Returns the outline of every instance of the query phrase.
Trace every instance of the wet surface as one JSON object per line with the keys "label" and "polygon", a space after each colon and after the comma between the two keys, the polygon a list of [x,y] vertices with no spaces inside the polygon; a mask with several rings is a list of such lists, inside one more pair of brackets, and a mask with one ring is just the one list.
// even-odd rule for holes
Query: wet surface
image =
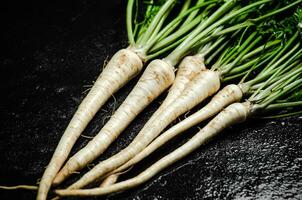
{"label": "wet surface", "polygon": [[[0,56],[0,87],[2,95],[0,106],[0,185],[35,184],[42,174],[66,125],[90,86],[101,70],[105,59],[127,44],[124,21],[125,2],[118,0],[112,1],[107,5],[100,1],[79,1],[58,1],[47,4],[41,2],[23,3],[11,1],[9,5],[4,5],[1,14],[2,26],[1,47],[5,51]],[[222,135],[184,159],[165,170],[149,182],[129,191],[105,197],[87,199],[226,199],[302,199],[302,116],[277,120],[253,120],[226,130]],[[102,160],[118,151],[127,145],[158,106],[163,96],[147,108],[126,130],[99,160]],[[84,132],[85,135],[94,135],[103,125],[114,110],[125,98],[135,83],[135,79],[108,101]],[[131,177],[177,146],[199,129],[195,128],[144,160],[141,164],[122,178]],[[0,199],[34,199],[35,191],[0,191]],[[90,140],[81,136],[71,154],[73,154]],[[71,183],[74,179],[65,184]]]}

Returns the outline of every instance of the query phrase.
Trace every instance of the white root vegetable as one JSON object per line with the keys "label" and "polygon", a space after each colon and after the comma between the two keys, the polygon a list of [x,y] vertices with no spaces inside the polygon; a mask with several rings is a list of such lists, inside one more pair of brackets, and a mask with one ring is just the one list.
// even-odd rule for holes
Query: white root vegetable
{"label": "white root vegetable", "polygon": [[168,92],[168,94],[161,105],[160,106],[153,114],[144,127],[144,128],[149,126],[150,125],[151,125],[154,120],[157,120],[158,116],[159,115],[172,103],[181,95],[188,85],[194,78],[195,76],[205,70],[206,68],[204,64],[204,58],[201,54],[197,54],[193,56],[189,56],[185,57],[179,65],[175,80],[172,85]]}
{"label": "white root vegetable", "polygon": [[148,105],[172,84],[175,78],[174,72],[174,68],[166,62],[159,60],[153,60],[148,66],[138,82],[128,96],[110,119],[94,138],[82,149],[69,159],[63,168],[59,172],[54,180],[53,184],[57,185],[74,172],[83,168],[104,152],[108,147],[141,111]]}
{"label": "white root vegetable", "polygon": [[[18,185],[16,186],[0,186],[0,189],[9,190],[16,190],[20,189],[31,190],[37,190],[38,188],[38,186],[30,185]],[[113,184],[113,182],[110,183]],[[113,175],[112,177],[114,177]]]}
{"label": "white root vegetable", "polygon": [[[111,143],[129,124],[142,109],[150,103],[154,98],[171,84],[171,82],[161,86],[153,82],[149,76],[157,77],[156,76],[149,74],[142,79],[129,95],[120,107],[111,118],[94,139],[90,143],[67,161],[65,165],[59,172],[53,181],[53,185],[58,185],[74,172],[81,169],[100,155]],[[156,115],[160,113],[163,110],[181,94],[188,82],[200,72],[205,69],[203,57],[199,54],[194,56],[187,56],[181,63],[174,82],[167,96],[162,104],[150,120],[157,119]],[[147,69],[157,67],[161,70],[160,67],[166,68],[170,66],[167,62],[157,60],[152,62],[151,62]],[[153,92],[157,94],[152,96],[149,95],[151,89],[159,91]],[[144,98],[147,101],[143,101]],[[153,85],[153,87],[149,86]]]}
{"label": "white root vegetable", "polygon": [[[158,110],[160,111],[163,110],[180,96],[185,89],[188,84],[197,74],[206,69],[206,68],[204,64],[204,58],[201,54],[197,54],[193,56],[187,56],[180,62],[174,83],[173,84],[169,90],[168,94],[164,101]],[[151,116],[155,119],[154,115]]]}
{"label": "white root vegetable", "polygon": [[45,200],[54,178],[64,163],[77,139],[99,109],[111,96],[114,93],[125,84],[141,71],[143,64],[141,58],[134,52],[128,49],[122,49],[113,56],[96,81],[91,89],[78,108],[66,129],[42,177],[38,191],[37,200]]}
{"label": "white root vegetable", "polygon": [[212,98],[210,102],[198,111],[191,115],[187,118],[172,127],[163,133],[138,154],[126,163],[110,173],[112,175],[108,176],[108,182],[111,179],[110,183],[113,184],[113,176],[116,181],[117,179],[117,173],[121,173],[127,169],[140,161],[145,158],[157,149],[169,141],[174,137],[182,133],[186,130],[196,125],[205,120],[206,120],[220,112],[221,110],[232,103],[240,101],[243,95],[243,93],[238,85],[231,84],[226,86],[221,90]]}
{"label": "white root vegetable", "polygon": [[106,178],[100,185],[100,187],[106,187],[111,185],[117,182],[117,180],[119,176],[119,174],[115,173],[117,174],[113,174]]}
{"label": "white root vegetable", "polygon": [[210,140],[219,133],[226,128],[237,123],[245,121],[250,111],[250,103],[246,102],[247,103],[236,103],[232,104],[219,113],[216,117],[212,119],[209,123],[187,142],[152,165],[144,171],[137,176],[128,180],[114,184],[110,186],[101,188],[87,189],[82,189],[70,190],[72,189],[57,190],[55,191],[57,195],[64,196],[87,196],[104,195],[125,190],[135,187],[147,181],[164,169],[179,160],[183,158]]}
{"label": "white root vegetable", "polygon": [[131,142],[129,146],[117,154],[106,160],[101,162],[92,169],[76,182],[69,187],[70,189],[81,188],[94,181],[100,177],[120,166],[129,160],[141,151],[157,137],[163,129],[167,127],[172,121],[182,114],[183,114],[198,104],[206,98],[212,95],[219,89],[220,85],[219,74],[216,72],[209,70],[204,70],[194,77],[192,81],[188,85],[181,95],[172,103],[159,115],[156,121],[151,121],[151,124],[147,123],[132,142]]}
{"label": "white root vegetable", "polygon": [[[167,106],[177,99],[181,94],[184,90],[188,84],[197,74],[206,69],[205,65],[204,64],[204,56],[201,54],[197,54],[193,56],[186,56],[181,62],[178,67],[178,69],[175,80],[169,91],[167,96],[161,105],[155,112],[149,120],[148,123],[152,123],[152,120],[156,120],[159,114],[166,109]],[[104,179],[104,180],[101,184],[102,187],[104,184],[107,186],[114,183],[113,180],[117,181],[118,175],[111,175]]]}

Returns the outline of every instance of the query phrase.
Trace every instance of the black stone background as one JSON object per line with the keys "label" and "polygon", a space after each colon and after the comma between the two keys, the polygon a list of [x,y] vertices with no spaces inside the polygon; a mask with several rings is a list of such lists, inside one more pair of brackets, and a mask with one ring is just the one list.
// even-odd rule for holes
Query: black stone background
{"label": "black stone background", "polygon": [[[89,0],[43,1],[17,1],[13,0],[5,4],[1,1],[1,23],[0,86],[1,95],[0,102],[0,185],[33,184],[40,178],[66,126],[85,94],[85,90],[94,81],[101,70],[104,61],[122,47],[127,46],[124,18],[125,8],[125,1],[120,0],[108,1]],[[162,172],[150,181],[136,188],[126,192],[105,197],[94,197],[85,199],[302,199],[302,154],[301,116],[275,120],[253,120],[226,130],[216,139]],[[129,127],[98,161],[110,156],[127,145],[158,106],[163,97],[162,95],[158,100],[151,104]],[[101,128],[113,111],[125,98],[137,80],[136,78],[115,95],[116,103],[111,98],[96,116],[83,134],[92,136]],[[166,147],[159,150],[122,178],[131,177],[190,137],[198,129],[194,128],[172,142]],[[35,191],[6,191],[0,190],[0,199],[35,199]],[[73,154],[87,143],[88,139],[81,136],[71,154]],[[66,183],[72,183],[73,179]]]}

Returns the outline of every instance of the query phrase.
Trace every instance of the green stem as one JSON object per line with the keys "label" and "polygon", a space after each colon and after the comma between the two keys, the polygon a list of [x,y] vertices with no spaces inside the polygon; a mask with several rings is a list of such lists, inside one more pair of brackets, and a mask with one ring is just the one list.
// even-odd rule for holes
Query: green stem
{"label": "green stem", "polygon": [[[145,45],[144,50],[146,52],[158,42],[162,40],[161,38],[165,38],[174,30],[181,20],[188,16],[190,13],[196,10],[214,3],[218,1],[216,0],[211,0],[193,7],[178,16],[167,25],[164,29],[160,31],[156,37],[152,40],[148,41],[148,44]],[[179,29],[179,31],[181,31],[185,29],[186,27],[184,26],[183,28]],[[187,24],[186,26],[192,26],[192,24]],[[154,49],[151,49],[151,52],[154,52]]]}
{"label": "green stem", "polygon": [[233,27],[230,27],[223,29],[217,31],[211,32],[211,34],[205,38],[200,40],[197,44],[196,46],[202,46],[200,45],[204,44],[209,41],[213,40],[213,39],[223,35],[226,35],[230,33],[235,32],[234,34],[235,34],[239,33],[240,29],[247,27],[245,26],[247,25],[242,25],[243,23],[242,24],[231,26]]}
{"label": "green stem", "polygon": [[135,29],[134,33],[135,33],[136,44],[138,44],[140,43],[147,28],[146,26],[148,19],[149,21],[151,17],[152,19],[152,13],[153,13],[152,9],[154,9],[153,0],[151,0],[151,2],[147,7],[147,9],[145,13],[144,20],[141,22],[139,22],[137,21],[138,17],[138,9],[139,5],[138,1],[140,0],[136,0],[136,8],[135,25]]}
{"label": "green stem", "polygon": [[[175,41],[180,37],[189,31],[193,28],[200,22],[201,18],[199,17],[198,17],[191,22],[182,28],[175,32],[171,35],[162,40],[158,43],[151,49],[151,52],[155,52],[163,48],[164,47],[169,45]],[[147,46],[143,49],[146,49],[146,52],[149,48],[150,50],[150,45],[145,45]]]}
{"label": "green stem", "polygon": [[[220,65],[221,62],[222,64],[222,60],[226,57],[227,57],[227,55],[231,53],[235,48],[231,47],[232,48],[226,48],[224,49],[224,48],[219,51],[222,51],[223,49],[223,51],[220,55],[216,61],[212,66],[211,69],[214,70],[218,69]],[[229,40],[225,43],[229,43],[231,41]],[[223,46],[225,46],[224,44]]]}
{"label": "green stem", "polygon": [[295,1],[295,2],[288,5],[272,12],[262,16],[256,19],[252,20],[252,21],[256,22],[260,21],[264,19],[280,13],[285,11],[297,5],[302,2],[302,0],[299,0]]}
{"label": "green stem", "polygon": [[286,86],[280,91],[276,92],[274,92],[272,96],[271,94],[268,99],[267,97],[264,102],[258,103],[264,108],[265,108],[273,102],[284,95],[291,92],[292,91],[298,87],[301,86],[302,80],[302,79],[300,79],[293,82]]}
{"label": "green stem", "polygon": [[268,42],[268,43],[263,45],[248,53],[242,57],[242,60],[244,60],[248,59],[257,54],[260,52],[264,52],[263,51],[276,45],[281,43],[281,40],[274,40],[276,41]]}
{"label": "green stem", "polygon": [[132,26],[132,13],[134,2],[134,0],[128,0],[127,8],[126,13],[126,26],[127,32],[129,43],[132,46],[136,45],[135,44],[134,36]]}
{"label": "green stem", "polygon": [[[243,53],[242,51],[247,47],[257,34],[257,32],[253,32],[246,40],[241,46],[240,44],[241,38],[238,45],[228,54],[222,59],[220,63],[218,63],[219,68],[223,68],[225,66],[223,65],[228,65],[232,59],[234,59],[236,56],[236,61],[239,57],[238,54]],[[244,57],[244,54],[243,55]]]}
{"label": "green stem", "polygon": [[212,55],[207,58],[206,57],[205,64],[207,64],[211,63],[211,62],[220,52],[224,50],[227,45],[229,44],[229,40],[228,40],[226,41],[222,44],[221,45],[213,54],[212,52]]}
{"label": "green stem", "polygon": [[[258,63],[258,62],[248,70],[241,80],[240,83],[246,82],[245,81],[249,76],[249,75],[260,67],[265,65],[265,64],[271,60],[272,56],[273,54],[274,56],[274,52],[273,51],[271,55],[271,53],[267,53],[265,56],[261,56],[260,55],[259,60],[263,59],[265,60],[263,60]],[[252,85],[247,84],[249,83],[244,83],[250,88],[252,88]]]}
{"label": "green stem", "polygon": [[[134,40],[138,39],[139,35],[138,37],[138,29],[139,31],[138,27],[139,27],[137,19],[138,19],[138,0],[135,0],[135,5],[136,9],[134,19],[134,31],[133,29]],[[147,11],[145,12],[147,12],[151,9],[150,6],[147,6]]]}
{"label": "green stem", "polygon": [[295,112],[283,114],[271,116],[260,117],[260,118],[265,119],[272,119],[281,118],[293,116],[297,116],[295,115],[300,116],[302,113],[302,111],[298,111],[296,112]]}
{"label": "green stem", "polygon": [[148,40],[156,28],[160,20],[173,5],[174,3],[175,5],[176,0],[167,0],[153,19],[151,23],[146,31],[143,35],[141,40],[138,45],[139,46],[144,46],[145,44]]}
{"label": "green stem", "polygon": [[266,95],[271,93],[269,92],[272,92],[276,90],[278,90],[283,87],[287,85],[293,81],[299,76],[302,71],[302,70],[301,66],[298,66],[298,68],[287,73],[280,77],[278,77],[276,81],[264,90],[260,91],[262,92],[258,94],[258,95],[253,98],[253,102],[255,100],[257,101],[266,97],[267,96],[269,95]]}
{"label": "green stem", "polygon": [[[299,48],[300,44],[296,44],[294,48],[287,53],[277,61],[275,60],[277,59],[273,59],[275,62],[273,65],[271,61],[267,66],[269,66],[263,69],[265,70],[262,70],[268,73],[261,74],[261,71],[256,77],[256,78],[248,82],[249,85],[253,85],[259,83],[259,82],[264,80],[268,78],[270,75],[274,74],[275,71],[282,68],[278,67],[281,63],[289,57],[290,57],[293,52],[297,49]],[[290,63],[294,57],[293,57],[288,60],[287,61],[283,66]],[[267,82],[273,78],[273,76],[271,76],[267,81]],[[259,88],[258,91],[259,92],[262,88]],[[269,72],[267,69],[268,68],[271,70]],[[256,91],[255,96],[257,93]],[[264,83],[264,85],[263,88],[265,85]],[[278,56],[279,58],[279,55]]]}
{"label": "green stem", "polygon": [[160,21],[156,27],[156,29],[155,29],[150,37],[146,43],[146,44],[142,49],[142,53],[143,51],[146,55],[147,50],[146,52],[146,47],[147,47],[149,42],[153,40],[157,35],[166,19],[169,14],[169,12],[167,12],[160,20]]}
{"label": "green stem", "polygon": [[[247,53],[249,51],[262,39],[262,36],[260,36],[256,38],[248,47],[244,49],[240,48],[239,51],[240,52],[242,52],[238,55],[237,55],[236,59],[232,62],[231,63],[226,65],[226,67],[222,66],[221,71],[221,75],[224,76],[231,70],[234,68],[237,63],[241,61],[241,60]],[[243,46],[245,46],[244,44]]]}
{"label": "green stem", "polygon": [[[230,0],[225,3],[203,23],[194,30],[185,41],[180,44],[173,52],[168,55],[166,59],[168,60],[174,65],[179,62],[179,61],[188,51],[193,45],[203,38],[214,29],[226,22],[241,14],[246,11],[250,10],[250,9],[262,4],[269,2],[271,0],[262,0],[244,7],[231,13],[220,19],[219,19],[219,18],[235,5],[235,1]],[[218,18],[219,20],[215,22]]]}
{"label": "green stem", "polygon": [[[162,35],[162,37],[157,39],[156,41],[160,41],[165,38],[174,30],[175,30],[180,23],[182,21],[179,21],[173,25],[166,34]],[[190,7],[191,0],[186,0],[186,1],[183,6],[179,14],[177,15],[180,16],[181,16],[188,11],[189,5]]]}
{"label": "green stem", "polygon": [[222,82],[229,81],[236,79],[240,77],[245,76],[240,82],[244,82],[244,81],[249,74],[253,71],[269,60],[267,59],[270,55],[271,54],[266,54],[260,57],[256,57],[255,59],[249,61],[244,64],[234,68],[222,78]]}
{"label": "green stem", "polygon": [[[207,49],[211,46],[213,42],[211,38],[210,40],[210,37],[208,37],[204,39],[198,43],[193,46],[192,49],[196,49],[196,51],[200,53],[200,52],[205,50],[206,49]],[[222,26],[220,27],[219,27],[210,34],[214,34],[214,33],[219,31],[224,27]],[[221,36],[220,38],[222,38]]]}
{"label": "green stem", "polygon": [[[191,32],[188,38],[183,42],[171,53],[170,53],[166,59],[170,61],[174,65],[181,59],[194,44],[208,33],[214,28],[214,27],[210,30],[211,29],[206,29],[207,27],[233,7],[235,3],[234,1],[228,1],[224,4],[214,13],[206,20],[205,21],[200,23],[200,24],[195,30]],[[202,36],[202,37],[196,37],[197,35]],[[204,31],[202,30],[207,30],[206,32]],[[202,33],[199,32],[203,31]],[[198,40],[195,39],[198,38]],[[194,41],[194,42],[191,41],[195,40]]]}
{"label": "green stem", "polygon": [[276,56],[276,57],[267,65],[271,67],[264,68],[266,69],[262,71],[259,73],[259,76],[261,76],[266,73],[271,71],[271,69],[273,69],[276,65],[276,64],[274,65],[278,59],[280,59],[284,53],[288,51],[288,50],[291,46],[296,40],[298,36],[298,32],[296,32],[289,40],[286,44]]}
{"label": "green stem", "polygon": [[292,102],[278,103],[272,104],[268,106],[265,110],[266,111],[272,111],[285,109],[291,107],[289,108],[297,107],[301,107],[302,105],[302,101],[294,101],[296,102]]}
{"label": "green stem", "polygon": [[[251,87],[252,90],[257,90],[254,92],[258,92],[267,85],[276,81],[280,78],[277,76],[278,77],[274,77],[268,82],[260,82],[253,85]],[[280,68],[284,69],[284,71],[288,71],[288,70],[293,68],[295,66],[299,65],[300,61],[298,60],[290,64],[286,63],[280,66]],[[273,71],[272,75],[274,73]],[[275,72],[276,74],[276,69]]]}
{"label": "green stem", "polygon": [[214,44],[210,44],[208,48],[207,46],[206,48],[199,51],[199,53],[203,55],[204,57],[208,57],[206,56],[211,52],[219,45],[225,45],[223,44],[225,43],[221,44],[225,39],[225,37],[223,37],[219,38],[217,41],[216,40]]}
{"label": "green stem", "polygon": [[234,56],[238,55],[235,53],[239,53],[239,48],[241,47],[237,46],[232,46],[231,48],[227,49],[225,50],[227,50],[223,57],[220,60],[219,58],[219,62],[215,63],[215,69],[220,68],[222,68],[220,67],[224,64],[227,64],[229,59],[230,61]]}
{"label": "green stem", "polygon": [[[181,28],[185,27],[184,26],[192,21],[198,13],[198,10],[196,10],[190,13],[190,14],[184,22],[180,27]],[[204,3],[204,0],[198,0],[195,5],[196,7],[199,3],[200,4]]]}
{"label": "green stem", "polygon": [[246,28],[250,26],[254,25],[254,24],[248,21],[245,22],[231,26],[231,27],[226,28],[223,30],[212,35],[210,36],[215,37],[227,34],[231,32],[233,32],[241,29]]}
{"label": "green stem", "polygon": [[[269,53],[265,53],[265,54],[255,58],[245,63],[235,67],[230,71],[229,71],[228,75],[234,75],[243,72],[247,73],[246,72],[245,70],[247,70],[252,66],[256,64],[258,65],[253,68],[254,71],[256,69],[264,63],[268,61],[273,52],[267,52]],[[245,60],[244,58],[241,60]]]}
{"label": "green stem", "polygon": [[179,40],[160,50],[151,54],[148,54],[146,57],[147,60],[151,60],[159,56],[160,55],[161,55],[170,50],[173,49],[187,38],[185,37],[184,37]]}

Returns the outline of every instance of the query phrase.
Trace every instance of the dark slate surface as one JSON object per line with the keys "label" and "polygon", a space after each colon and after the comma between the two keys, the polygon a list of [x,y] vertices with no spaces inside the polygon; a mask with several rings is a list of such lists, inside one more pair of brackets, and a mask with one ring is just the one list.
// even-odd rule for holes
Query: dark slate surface
{"label": "dark slate surface", "polygon": [[[66,125],[83,97],[87,88],[98,75],[106,58],[122,47],[127,46],[124,22],[125,2],[120,0],[111,1],[106,4],[102,1],[92,0],[78,0],[76,1],[26,2],[11,1],[1,7],[1,42],[2,54],[0,54],[0,87],[2,95],[0,106],[0,185],[35,184],[42,174]],[[165,170],[146,184],[126,192],[105,197],[86,199],[230,199],[302,199],[302,144],[302,117],[291,118],[267,121],[253,120],[226,130],[222,135],[184,159]],[[115,108],[123,101],[135,83],[136,78],[115,95],[116,102],[112,99],[105,105],[85,131],[84,135],[93,135],[101,128]],[[128,144],[159,104],[161,99],[149,106],[99,160],[103,159],[117,152]],[[194,128],[148,158],[122,178],[131,177],[190,137],[198,128]],[[35,191],[6,191],[0,190],[0,199],[34,199]],[[81,137],[74,148],[73,153],[87,143],[88,139]],[[65,184],[70,184],[74,179]]]}

